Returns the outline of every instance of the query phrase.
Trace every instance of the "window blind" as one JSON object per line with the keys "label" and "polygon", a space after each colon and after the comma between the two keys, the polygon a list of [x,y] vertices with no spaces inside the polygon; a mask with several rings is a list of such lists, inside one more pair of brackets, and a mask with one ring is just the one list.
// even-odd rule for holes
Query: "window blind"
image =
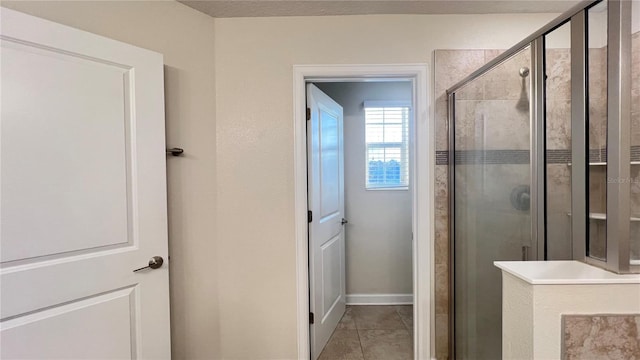
{"label": "window blind", "polygon": [[410,109],[408,105],[396,103],[365,102],[366,172],[366,189],[395,188],[407,188],[409,175],[408,129]]}

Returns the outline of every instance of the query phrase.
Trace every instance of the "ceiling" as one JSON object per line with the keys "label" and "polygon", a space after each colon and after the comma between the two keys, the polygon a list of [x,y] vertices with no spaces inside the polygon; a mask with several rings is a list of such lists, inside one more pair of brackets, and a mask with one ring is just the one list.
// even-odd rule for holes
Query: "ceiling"
{"label": "ceiling", "polygon": [[414,1],[394,0],[379,1],[361,0],[261,0],[177,0],[184,4],[214,17],[258,17],[281,16],[313,16],[346,15],[391,14],[477,14],[500,13],[562,13],[580,1],[552,0],[419,0]]}

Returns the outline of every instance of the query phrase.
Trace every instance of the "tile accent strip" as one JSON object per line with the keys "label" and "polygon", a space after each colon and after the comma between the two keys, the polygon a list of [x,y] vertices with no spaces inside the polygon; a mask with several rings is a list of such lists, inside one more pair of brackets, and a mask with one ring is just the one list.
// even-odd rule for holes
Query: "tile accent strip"
{"label": "tile accent strip", "polygon": [[529,164],[530,152],[529,150],[465,150],[463,151],[456,151],[455,156],[456,164],[462,165],[473,164]]}
{"label": "tile accent strip", "polygon": [[555,150],[548,150],[546,155],[548,164],[567,164],[571,162],[571,150],[563,149],[559,149]]}
{"label": "tile accent strip", "polygon": [[436,151],[436,165],[448,165],[448,161],[449,151],[445,150],[443,151]]}
{"label": "tile accent strip", "polygon": [[640,161],[640,146],[632,146],[631,149],[631,161]]}
{"label": "tile accent strip", "polygon": [[[529,150],[460,150],[455,153],[456,164],[462,165],[483,164],[529,164]],[[569,164],[571,161],[571,151],[563,149],[554,149],[552,150],[547,150],[547,164]],[[606,162],[607,156],[607,149],[589,149],[589,162],[594,163]],[[436,165],[448,165],[448,160],[449,152],[445,150],[443,151],[436,151]],[[632,146],[631,151],[631,161],[637,162],[640,161],[640,146]]]}

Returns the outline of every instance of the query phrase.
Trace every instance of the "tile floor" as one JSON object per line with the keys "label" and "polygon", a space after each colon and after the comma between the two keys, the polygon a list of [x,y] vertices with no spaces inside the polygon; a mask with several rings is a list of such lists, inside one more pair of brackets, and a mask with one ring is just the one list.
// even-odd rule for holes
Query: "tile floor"
{"label": "tile floor", "polygon": [[413,360],[413,310],[411,305],[405,306],[347,306],[345,314],[320,355],[319,360]]}

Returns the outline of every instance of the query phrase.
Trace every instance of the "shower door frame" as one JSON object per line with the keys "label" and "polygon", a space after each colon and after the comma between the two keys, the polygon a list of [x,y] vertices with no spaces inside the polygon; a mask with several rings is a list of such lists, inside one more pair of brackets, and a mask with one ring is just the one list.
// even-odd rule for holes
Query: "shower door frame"
{"label": "shower door frame", "polygon": [[[587,250],[589,216],[588,167],[588,108],[587,9],[605,0],[586,0],[579,3],[471,74],[447,90],[449,135],[449,231],[450,237],[449,296],[450,314],[449,319],[450,357],[456,359],[455,316],[455,165],[455,101],[456,91],[493,69],[524,49],[530,46],[531,58],[530,104],[531,184],[531,231],[534,253],[527,256],[527,260],[546,260],[546,141],[545,36],[566,23],[571,22],[571,199],[571,228],[572,258],[619,273],[640,272],[640,265],[632,265],[629,258],[630,240],[629,236],[630,216],[630,183],[607,182],[607,260],[603,261],[588,257]],[[631,66],[631,4],[625,0],[607,0],[608,17],[607,84],[607,125],[609,157],[607,178],[630,179],[630,114],[631,92],[630,78]]]}

